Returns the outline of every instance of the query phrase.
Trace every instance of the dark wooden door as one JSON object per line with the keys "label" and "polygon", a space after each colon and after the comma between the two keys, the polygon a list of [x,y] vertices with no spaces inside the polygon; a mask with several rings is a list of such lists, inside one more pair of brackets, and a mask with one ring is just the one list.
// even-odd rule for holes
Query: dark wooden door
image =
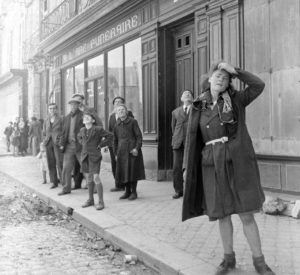
{"label": "dark wooden door", "polygon": [[194,87],[194,79],[193,74],[194,76],[193,49],[193,39],[194,25],[190,24],[174,29],[175,56],[176,62],[176,87],[175,102],[178,107],[181,103],[180,98],[183,91],[187,89],[193,91]]}

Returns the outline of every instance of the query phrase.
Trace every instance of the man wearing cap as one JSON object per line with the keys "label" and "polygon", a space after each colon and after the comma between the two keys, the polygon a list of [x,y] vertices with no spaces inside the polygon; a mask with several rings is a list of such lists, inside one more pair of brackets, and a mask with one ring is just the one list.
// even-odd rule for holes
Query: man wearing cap
{"label": "man wearing cap", "polygon": [[[103,128],[103,123],[101,119],[95,110],[91,108],[89,108],[84,104],[84,100],[85,98],[83,94],[79,93],[76,93],[72,95],[72,99],[75,99],[81,102],[79,108],[83,113],[86,110],[88,110],[93,113],[93,115],[95,118],[95,125]],[[75,162],[73,170],[74,186],[73,190],[74,189],[79,189],[81,188],[81,184],[84,177],[82,173],[80,171],[80,163],[75,158]]]}
{"label": "man wearing cap", "polygon": [[82,147],[77,140],[77,136],[81,128],[84,127],[83,120],[83,112],[79,108],[82,103],[81,99],[75,97],[70,99],[69,103],[71,107],[71,111],[64,119],[63,127],[62,136],[60,140],[60,149],[64,152],[63,161],[62,180],[63,190],[57,195],[63,195],[71,193],[71,176],[75,161],[76,160],[80,163],[80,156]]}
{"label": "man wearing cap", "polygon": [[173,199],[177,199],[183,196],[183,174],[182,170],[184,150],[184,146],[186,134],[188,119],[189,110],[193,101],[193,96],[192,91],[186,90],[182,93],[181,100],[183,105],[175,109],[172,113],[172,120],[171,124],[172,132],[172,137],[173,159],[173,185],[175,190],[175,194],[173,195]]}
{"label": "man wearing cap", "polygon": [[7,152],[10,152],[10,138],[12,134],[13,130],[13,123],[10,121],[8,126],[5,128],[4,133],[4,134],[6,137]]}
{"label": "man wearing cap", "polygon": [[[108,131],[112,133],[114,132],[114,128],[118,119],[118,116],[116,111],[117,107],[121,104],[125,104],[125,100],[123,97],[119,96],[118,96],[113,99],[113,101],[114,109],[109,118],[108,129]],[[112,171],[114,178],[115,178],[116,168],[116,162],[115,157],[112,146],[108,146],[109,149],[111,161],[111,165]],[[115,183],[115,187],[109,190],[112,192],[120,191],[124,190],[124,186],[123,188],[120,183],[115,179]],[[134,117],[131,111],[129,109],[127,115],[129,117],[135,118]]]}

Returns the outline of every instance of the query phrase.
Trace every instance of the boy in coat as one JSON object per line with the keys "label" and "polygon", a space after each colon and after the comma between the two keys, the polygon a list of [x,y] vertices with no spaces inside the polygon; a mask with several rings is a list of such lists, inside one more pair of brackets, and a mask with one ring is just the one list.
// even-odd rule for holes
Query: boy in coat
{"label": "boy in coat", "polygon": [[81,129],[78,135],[78,142],[82,145],[81,158],[81,169],[86,179],[88,187],[89,198],[85,204],[81,207],[86,207],[94,205],[94,199],[93,195],[94,187],[95,182],[97,192],[98,194],[99,202],[96,206],[96,210],[101,210],[104,208],[103,193],[103,188],[101,180],[99,175],[100,171],[100,167],[102,158],[101,151],[101,147],[108,146],[112,141],[112,134],[104,130],[102,127],[94,125],[96,121],[95,117],[95,113],[92,109],[88,109],[84,111],[83,120],[85,127],[81,128]]}

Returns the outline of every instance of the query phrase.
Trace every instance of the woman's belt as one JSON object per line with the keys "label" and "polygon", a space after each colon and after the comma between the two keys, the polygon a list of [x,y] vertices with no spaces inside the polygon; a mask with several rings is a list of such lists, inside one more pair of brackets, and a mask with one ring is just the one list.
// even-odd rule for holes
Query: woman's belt
{"label": "woman's belt", "polygon": [[214,145],[219,142],[223,143],[228,142],[228,138],[227,136],[223,136],[223,137],[209,141],[205,143],[206,146],[211,144]]}

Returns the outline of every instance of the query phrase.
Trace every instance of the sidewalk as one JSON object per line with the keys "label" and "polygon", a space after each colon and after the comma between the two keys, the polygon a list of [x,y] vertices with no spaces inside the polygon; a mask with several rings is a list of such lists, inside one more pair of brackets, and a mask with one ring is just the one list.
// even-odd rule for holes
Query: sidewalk
{"label": "sidewalk", "polygon": [[[173,188],[171,182],[140,181],[137,188],[139,198],[135,201],[119,201],[119,197],[122,193],[108,191],[113,185],[113,178],[110,171],[110,166],[107,162],[102,164],[101,176],[104,187],[104,196],[106,208],[102,211],[97,211],[92,207],[81,209],[82,204],[87,200],[87,190],[83,189],[72,191],[71,195],[61,196],[56,195],[61,189],[61,187],[49,190],[50,184],[43,185],[38,160],[32,156],[23,157],[1,156],[0,161],[0,171],[16,179],[33,191],[45,201],[57,205],[65,212],[68,206],[74,209],[73,218],[89,228],[100,233],[106,238],[119,246],[128,253],[137,255],[139,259],[162,274],[210,275],[214,274],[216,266],[220,263],[223,253],[219,235],[218,222],[209,222],[207,217],[196,218],[181,223],[181,213],[182,199],[172,200]],[[263,250],[267,262],[277,274],[288,275],[300,274],[300,221],[287,217],[272,216],[259,213],[256,218],[261,234]],[[242,227],[238,218],[235,214],[233,218],[234,228],[234,247],[237,258],[237,269],[229,274],[256,274],[252,264],[251,253],[244,236]],[[273,192],[271,196],[277,196]]]}

